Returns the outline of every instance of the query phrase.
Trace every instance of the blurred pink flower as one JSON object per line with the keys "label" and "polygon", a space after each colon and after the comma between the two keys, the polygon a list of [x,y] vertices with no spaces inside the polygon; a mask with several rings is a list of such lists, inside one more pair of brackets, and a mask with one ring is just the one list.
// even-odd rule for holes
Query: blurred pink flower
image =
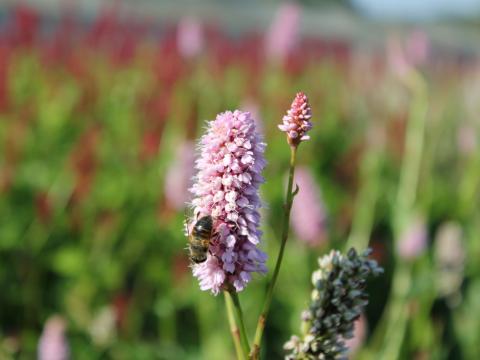
{"label": "blurred pink flower", "polygon": [[66,325],[64,319],[58,315],[54,315],[47,320],[38,344],[38,360],[65,360],[69,358],[69,347],[65,335],[65,331]]}
{"label": "blurred pink flower", "polygon": [[294,99],[289,110],[282,120],[284,122],[277,127],[282,131],[286,132],[288,141],[291,146],[297,146],[301,141],[305,141],[310,139],[307,133],[313,126],[310,120],[312,115],[310,106],[308,101],[308,97],[302,92],[299,92]]}
{"label": "blurred pink flower", "polygon": [[407,37],[405,47],[405,51],[408,59],[410,63],[414,66],[421,66],[427,62],[430,51],[430,42],[428,37],[425,32],[419,30],[415,30]]}
{"label": "blurred pink flower", "polygon": [[269,59],[281,62],[284,62],[289,54],[294,48],[296,44],[298,35],[302,8],[297,4],[292,2],[288,2],[281,5],[278,10],[273,21],[270,26],[266,34],[265,45],[266,54]]}
{"label": "blurred pink flower", "polygon": [[401,77],[405,76],[416,67],[424,65],[427,62],[430,51],[430,43],[428,37],[424,32],[417,30],[412,33],[405,41],[402,41],[398,38],[390,38],[387,43],[387,59],[392,70],[397,76]]}
{"label": "blurred pink flower", "polygon": [[320,246],[326,239],[326,213],[320,191],[315,182],[315,181],[308,168],[300,167],[296,169],[295,180],[299,187],[299,191],[293,203],[291,216],[292,222],[292,228],[300,240],[311,246]]}
{"label": "blurred pink flower", "polygon": [[171,164],[167,172],[165,180],[165,196],[168,204],[178,211],[185,207],[185,204],[189,197],[188,189],[192,186],[192,178],[194,175],[194,144],[188,141],[179,146],[176,150],[174,160]]}
{"label": "blurred pink flower", "polygon": [[265,146],[256,130],[254,121],[249,112],[229,111],[220,114],[208,124],[207,132],[200,140],[200,157],[196,160],[197,176],[191,190],[194,196],[192,205],[197,216],[211,215],[214,220],[214,236],[211,242],[208,258],[204,263],[193,265],[193,273],[199,280],[201,290],[210,290],[214,295],[231,284],[237,291],[241,291],[251,279],[251,274],[256,272],[265,273],[266,254],[257,247],[260,242],[261,232],[258,228],[260,221],[259,209],[261,204],[258,192],[259,185],[264,181],[261,173],[266,163],[263,155]]}
{"label": "blurred pink flower", "polygon": [[347,339],[344,344],[348,347],[348,352],[349,358],[354,357],[355,353],[361,348],[367,336],[367,320],[364,314],[361,314],[359,318],[355,322],[354,327],[353,338]]}
{"label": "blurred pink flower", "polygon": [[177,47],[179,52],[184,58],[188,59],[197,56],[202,50],[204,46],[204,38],[202,26],[200,22],[193,17],[185,17],[180,20],[178,25],[177,34]]}
{"label": "blurred pink flower", "polygon": [[414,259],[418,257],[424,252],[427,245],[427,239],[428,235],[426,225],[424,219],[418,216],[414,218],[403,232],[399,240],[398,246],[397,250],[400,257],[406,260],[410,260]]}
{"label": "blurred pink flower", "polygon": [[387,57],[390,67],[394,74],[400,77],[403,77],[407,75],[411,69],[411,67],[408,61],[400,40],[397,38],[389,38],[387,44]]}
{"label": "blurred pink flower", "polygon": [[257,132],[258,132],[263,135],[263,123],[260,115],[260,111],[259,106],[254,100],[250,99],[245,99],[241,106],[241,108],[246,111],[250,113],[255,122]]}
{"label": "blurred pink flower", "polygon": [[469,155],[474,154],[478,146],[477,134],[475,127],[469,124],[461,124],[457,131],[457,144],[459,152],[463,155]]}

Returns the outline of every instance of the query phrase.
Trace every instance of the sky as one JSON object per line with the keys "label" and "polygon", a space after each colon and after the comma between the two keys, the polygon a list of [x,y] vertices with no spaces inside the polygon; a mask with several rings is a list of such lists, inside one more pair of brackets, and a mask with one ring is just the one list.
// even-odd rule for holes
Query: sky
{"label": "sky", "polygon": [[424,20],[433,19],[446,16],[461,17],[471,18],[475,16],[480,17],[480,0],[350,0],[356,7],[368,15],[377,18],[392,18],[418,20]]}

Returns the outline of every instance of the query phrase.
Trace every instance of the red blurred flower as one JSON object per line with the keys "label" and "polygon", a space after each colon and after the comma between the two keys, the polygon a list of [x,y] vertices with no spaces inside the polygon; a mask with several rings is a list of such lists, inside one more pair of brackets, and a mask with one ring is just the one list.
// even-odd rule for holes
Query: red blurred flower
{"label": "red blurred flower", "polygon": [[43,192],[38,193],[35,199],[35,208],[37,216],[40,221],[45,224],[49,222],[51,220],[52,214],[52,208],[51,203],[48,196],[48,192]]}
{"label": "red blurred flower", "polygon": [[23,47],[32,46],[36,39],[36,36],[38,32],[39,21],[39,17],[37,12],[32,8],[24,4],[19,4],[14,7],[12,19],[13,18],[12,30],[11,28],[8,32],[11,34],[11,39],[15,45],[21,46]]}
{"label": "red blurred flower", "polygon": [[97,159],[96,150],[101,130],[99,127],[94,127],[87,130],[79,139],[73,151],[71,156],[73,168],[76,180],[75,181],[75,186],[72,197],[72,202],[75,203],[80,202],[89,192],[97,164]]}

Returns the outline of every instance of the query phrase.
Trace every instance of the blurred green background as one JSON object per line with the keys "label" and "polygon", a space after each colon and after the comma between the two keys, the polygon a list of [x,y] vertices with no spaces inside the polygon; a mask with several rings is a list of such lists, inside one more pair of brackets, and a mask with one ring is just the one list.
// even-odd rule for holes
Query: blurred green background
{"label": "blurred green background", "polygon": [[[266,185],[262,186],[264,249],[268,254],[270,270],[279,247],[278,219],[281,214],[289,152],[283,133],[276,128],[297,91],[303,91],[310,97],[314,126],[310,141],[301,145],[298,164],[314,179],[310,190],[322,210],[303,217],[293,227],[265,335],[263,359],[283,358],[282,344],[299,331],[300,313],[308,304],[311,272],[317,268],[316,258],[332,248],[343,249],[348,245],[372,246],[374,258],[386,269],[385,274],[369,284],[371,299],[365,315],[364,335],[356,334],[360,346],[350,355],[359,359],[383,358],[388,359],[479,359],[480,327],[479,204],[480,158],[478,143],[480,104],[480,68],[477,21],[445,18],[424,24],[398,20],[392,24],[359,16],[355,4],[302,8],[300,4],[261,4],[257,14],[254,1],[249,1],[249,13],[238,5],[225,5],[214,15],[185,6],[167,5],[169,12],[151,1],[137,8],[130,2],[88,8],[66,2],[57,7],[49,1],[2,5],[0,15],[0,359],[34,359],[44,348],[43,360],[63,359],[49,354],[68,354],[73,359],[233,359],[234,354],[222,298],[201,291],[190,270],[183,230],[193,143],[201,134],[206,120],[225,110],[238,108],[253,112],[267,143]],[[251,336],[268,279],[257,276],[240,296]],[[405,192],[415,194],[407,207],[398,196],[404,164],[411,154],[419,156],[418,183],[407,183]],[[301,229],[314,224],[313,238],[302,240]],[[409,126],[416,141],[406,142]]]}

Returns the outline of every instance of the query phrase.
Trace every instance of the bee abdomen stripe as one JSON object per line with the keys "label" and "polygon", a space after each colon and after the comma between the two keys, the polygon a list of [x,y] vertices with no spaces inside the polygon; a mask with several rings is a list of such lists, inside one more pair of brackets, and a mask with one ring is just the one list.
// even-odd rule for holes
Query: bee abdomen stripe
{"label": "bee abdomen stripe", "polygon": [[211,231],[207,229],[203,229],[204,228],[200,229],[194,229],[193,234],[193,236],[203,238],[209,238],[211,234]]}
{"label": "bee abdomen stripe", "polygon": [[193,244],[191,244],[191,249],[195,251],[206,251],[208,250],[208,246]]}
{"label": "bee abdomen stripe", "polygon": [[192,256],[192,258],[191,258],[193,262],[198,264],[203,262],[206,261],[206,255],[201,255],[203,256]]}

